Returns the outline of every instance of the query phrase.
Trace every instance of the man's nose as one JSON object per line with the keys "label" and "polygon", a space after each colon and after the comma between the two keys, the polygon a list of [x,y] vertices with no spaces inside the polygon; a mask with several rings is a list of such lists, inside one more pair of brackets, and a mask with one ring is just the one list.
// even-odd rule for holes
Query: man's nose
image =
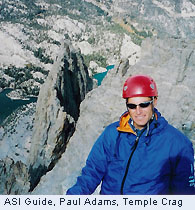
{"label": "man's nose", "polygon": [[137,105],[136,108],[136,114],[140,114],[141,113],[141,109],[139,105]]}

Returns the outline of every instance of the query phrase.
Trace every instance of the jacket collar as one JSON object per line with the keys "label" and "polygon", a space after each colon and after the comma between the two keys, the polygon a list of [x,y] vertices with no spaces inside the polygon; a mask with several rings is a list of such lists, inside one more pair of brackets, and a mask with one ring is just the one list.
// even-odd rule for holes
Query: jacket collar
{"label": "jacket collar", "polygon": [[132,133],[136,135],[136,134],[131,127],[129,123],[130,117],[129,113],[128,112],[127,110],[120,118],[119,127],[117,127],[117,130],[121,132],[125,132]]}

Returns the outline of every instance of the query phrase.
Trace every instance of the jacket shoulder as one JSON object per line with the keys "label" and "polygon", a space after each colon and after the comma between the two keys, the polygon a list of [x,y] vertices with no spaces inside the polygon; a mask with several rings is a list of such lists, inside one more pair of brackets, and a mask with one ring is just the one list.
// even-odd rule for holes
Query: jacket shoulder
{"label": "jacket shoulder", "polygon": [[117,139],[119,133],[118,132],[117,128],[119,125],[119,121],[116,121],[116,122],[109,124],[104,130],[101,136],[100,137],[104,142],[106,144],[110,144]]}
{"label": "jacket shoulder", "polygon": [[114,122],[110,124],[106,127],[106,129],[111,130],[116,129],[119,125],[119,121],[115,121],[117,122]]}
{"label": "jacket shoulder", "polygon": [[118,131],[117,128],[119,125],[119,121],[115,121],[117,122],[114,122],[110,124],[106,127],[104,131],[105,133],[110,135],[113,136],[118,135]]}

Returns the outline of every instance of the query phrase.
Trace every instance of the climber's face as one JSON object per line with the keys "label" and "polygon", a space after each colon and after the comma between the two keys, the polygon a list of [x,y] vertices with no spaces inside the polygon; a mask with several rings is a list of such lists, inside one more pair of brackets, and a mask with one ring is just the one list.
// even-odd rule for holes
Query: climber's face
{"label": "climber's face", "polygon": [[150,97],[133,97],[127,99],[127,105],[130,116],[134,123],[134,125],[136,129],[140,129],[144,128],[148,121],[152,118],[153,114],[153,110],[157,103],[157,99],[156,98],[152,100]]}

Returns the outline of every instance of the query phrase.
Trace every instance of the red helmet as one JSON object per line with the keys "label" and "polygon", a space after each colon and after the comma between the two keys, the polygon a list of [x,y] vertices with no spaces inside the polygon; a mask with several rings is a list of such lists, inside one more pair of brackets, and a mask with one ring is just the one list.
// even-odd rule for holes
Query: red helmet
{"label": "red helmet", "polygon": [[125,82],[123,88],[123,98],[138,97],[147,97],[158,96],[158,94],[156,84],[154,80],[150,77],[146,75],[136,75],[128,78]]}

